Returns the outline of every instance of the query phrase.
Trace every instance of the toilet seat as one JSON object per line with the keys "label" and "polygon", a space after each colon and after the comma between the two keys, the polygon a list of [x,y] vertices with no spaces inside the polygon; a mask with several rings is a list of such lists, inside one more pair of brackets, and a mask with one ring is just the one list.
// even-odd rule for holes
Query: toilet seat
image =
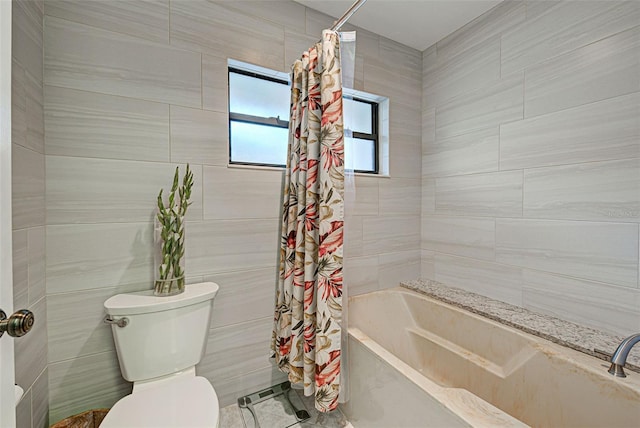
{"label": "toilet seat", "polygon": [[158,428],[162,427],[185,428],[218,428],[219,410],[219,405],[216,393],[209,381],[205,377],[195,376],[186,378],[182,377],[174,380],[163,382],[156,387],[149,387],[136,391],[118,401],[109,412],[100,426],[104,428]]}

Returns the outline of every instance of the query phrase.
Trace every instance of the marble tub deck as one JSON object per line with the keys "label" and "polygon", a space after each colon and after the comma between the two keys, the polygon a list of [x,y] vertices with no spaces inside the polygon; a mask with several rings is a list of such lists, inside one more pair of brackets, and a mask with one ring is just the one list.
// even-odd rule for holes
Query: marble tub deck
{"label": "marble tub deck", "polygon": [[[449,286],[436,281],[421,279],[417,280],[401,282],[399,286],[427,295],[436,299],[531,334],[587,354],[608,362],[607,357],[594,350],[603,351],[609,354],[613,353],[624,337],[611,334],[563,320],[553,316],[537,313],[530,310],[486,297],[472,292]],[[629,353],[626,368],[640,373],[640,344]]]}

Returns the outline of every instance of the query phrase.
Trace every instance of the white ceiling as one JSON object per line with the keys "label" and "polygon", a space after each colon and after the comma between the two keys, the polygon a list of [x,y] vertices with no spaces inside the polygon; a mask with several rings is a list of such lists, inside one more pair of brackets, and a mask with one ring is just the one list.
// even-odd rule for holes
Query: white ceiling
{"label": "white ceiling", "polygon": [[[499,0],[369,0],[350,18],[349,23],[422,51],[498,4]],[[353,4],[354,0],[294,0],[299,3],[332,16],[337,19]],[[329,21],[327,27],[334,23]]]}

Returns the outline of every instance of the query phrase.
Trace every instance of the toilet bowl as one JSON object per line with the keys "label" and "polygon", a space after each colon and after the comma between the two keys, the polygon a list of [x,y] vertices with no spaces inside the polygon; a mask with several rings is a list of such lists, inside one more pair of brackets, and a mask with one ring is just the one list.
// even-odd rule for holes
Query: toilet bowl
{"label": "toilet bowl", "polygon": [[166,297],[155,297],[151,291],[115,295],[103,303],[107,313],[107,322],[111,323],[122,376],[133,383],[133,391],[114,405],[101,424],[101,428],[184,427],[214,428],[218,426],[219,414],[219,404],[215,390],[207,379],[196,375],[195,368],[205,354],[206,344],[211,317],[213,300],[218,290],[218,285],[211,282],[187,285],[183,294]]}

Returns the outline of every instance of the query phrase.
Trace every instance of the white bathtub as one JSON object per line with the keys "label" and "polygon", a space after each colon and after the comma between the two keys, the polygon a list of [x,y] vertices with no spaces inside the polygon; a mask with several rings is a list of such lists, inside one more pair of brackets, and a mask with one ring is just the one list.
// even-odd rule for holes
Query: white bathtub
{"label": "white bathtub", "polygon": [[627,371],[628,378],[616,378],[608,374],[606,362],[544,340],[404,288],[396,288],[350,298],[349,365],[351,384],[350,400],[342,409],[356,428],[380,427],[389,428],[413,427],[502,426],[568,427],[640,427],[640,374]]}

